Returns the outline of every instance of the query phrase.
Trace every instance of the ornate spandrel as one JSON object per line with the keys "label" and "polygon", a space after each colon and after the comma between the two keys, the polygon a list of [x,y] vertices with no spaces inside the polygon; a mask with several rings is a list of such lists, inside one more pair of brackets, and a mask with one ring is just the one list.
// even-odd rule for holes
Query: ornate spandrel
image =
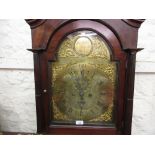
{"label": "ornate spandrel", "polygon": [[110,50],[106,43],[100,36],[93,32],[89,31],[79,31],[69,35],[64,39],[59,48],[57,52],[57,62],[52,62],[51,67],[52,79],[51,83],[52,91],[52,102],[51,100],[52,108],[52,121],[54,122],[61,123],[66,122],[75,124],[75,120],[82,120],[86,124],[108,123],[112,123],[113,119],[113,113],[115,93],[116,81],[116,63],[110,60]]}

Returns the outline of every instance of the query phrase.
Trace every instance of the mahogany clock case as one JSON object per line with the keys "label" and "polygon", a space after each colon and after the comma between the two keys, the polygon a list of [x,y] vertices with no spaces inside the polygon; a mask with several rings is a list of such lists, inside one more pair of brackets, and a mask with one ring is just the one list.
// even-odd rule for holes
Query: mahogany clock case
{"label": "mahogany clock case", "polygon": [[135,66],[136,53],[142,49],[137,49],[138,29],[145,20],[130,19],[126,20],[116,19],[103,19],[97,20],[87,19],[83,20],[63,19],[50,19],[46,20],[38,19],[27,19],[26,22],[30,25],[32,33],[32,49],[28,49],[33,52],[34,58],[35,90],[36,98],[37,120],[37,133],[42,134],[94,134],[94,135],[101,134],[131,134],[132,113],[133,101]]}

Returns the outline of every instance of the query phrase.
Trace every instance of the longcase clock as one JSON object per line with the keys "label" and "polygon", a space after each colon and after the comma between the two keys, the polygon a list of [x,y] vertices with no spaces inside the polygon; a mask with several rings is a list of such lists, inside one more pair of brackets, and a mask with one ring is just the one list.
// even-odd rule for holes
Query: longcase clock
{"label": "longcase clock", "polygon": [[35,92],[36,96],[37,122],[37,132],[41,134],[131,134],[132,110],[133,100],[135,65],[135,59],[136,53],[142,49],[137,49],[137,45],[138,29],[144,20],[136,20],[132,19],[128,20],[115,19],[95,20],[86,19],[88,20],[59,20],[53,19],[45,20],[37,19],[33,20],[28,18],[27,23],[30,25],[32,33],[32,49],[28,49],[34,53]]}

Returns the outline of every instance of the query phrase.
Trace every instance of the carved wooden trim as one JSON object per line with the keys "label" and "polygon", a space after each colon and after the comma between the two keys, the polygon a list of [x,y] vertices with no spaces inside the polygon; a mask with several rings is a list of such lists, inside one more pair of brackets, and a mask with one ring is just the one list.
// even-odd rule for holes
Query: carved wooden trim
{"label": "carved wooden trim", "polygon": [[122,21],[123,21],[129,25],[133,27],[139,28],[141,25],[145,20],[146,19],[122,19]]}
{"label": "carved wooden trim", "polygon": [[30,51],[34,53],[40,53],[46,50],[46,48],[35,48],[31,49],[28,49],[26,50]]}
{"label": "carved wooden trim", "polygon": [[[122,21],[123,21],[129,25],[134,27],[139,28],[141,25],[145,20],[146,19],[122,19]],[[32,29],[37,27],[44,23],[47,19],[25,19],[25,21],[29,24]]]}
{"label": "carved wooden trim", "polygon": [[47,19],[25,19],[26,22],[30,25],[31,29],[35,28],[43,24],[46,20]]}
{"label": "carved wooden trim", "polygon": [[[143,19],[100,19],[88,19],[86,20],[97,22],[102,24],[105,26],[106,26],[115,34],[119,41],[123,50],[125,51],[127,49],[136,49],[137,46],[136,43],[138,35],[138,29],[140,26],[144,21]],[[60,20],[52,19],[47,20],[45,19],[26,19],[26,21],[30,26],[32,30],[32,34],[33,40],[36,40],[37,39],[39,43],[42,39],[42,43],[34,46],[33,47],[32,49],[27,49],[35,53],[40,53],[46,50],[51,37],[57,30],[66,25],[73,22],[80,20],[81,19],[58,19]],[[37,37],[36,39],[37,35],[35,35],[38,31],[43,32],[44,32],[44,29],[47,29],[46,33],[41,33],[38,39]],[[128,40],[129,40],[128,43],[125,39],[127,34],[124,32],[128,31],[128,33],[130,33]],[[87,19],[83,19],[81,20],[85,20]],[[53,29],[50,28],[54,27],[53,28]],[[49,33],[48,34],[48,35],[45,34]],[[38,28],[40,29],[35,29]]]}
{"label": "carved wooden trim", "polygon": [[145,48],[141,48],[131,49],[127,48],[129,49],[124,49],[124,51],[128,53],[133,53],[131,52],[136,53],[144,49]]}
{"label": "carved wooden trim", "polygon": [[134,88],[135,72],[135,66],[136,56],[136,52],[131,52],[131,50],[128,54],[127,62],[126,79],[126,87],[125,100],[124,119],[123,130],[123,134],[128,135],[132,134],[131,133],[132,122],[133,106],[133,102]]}

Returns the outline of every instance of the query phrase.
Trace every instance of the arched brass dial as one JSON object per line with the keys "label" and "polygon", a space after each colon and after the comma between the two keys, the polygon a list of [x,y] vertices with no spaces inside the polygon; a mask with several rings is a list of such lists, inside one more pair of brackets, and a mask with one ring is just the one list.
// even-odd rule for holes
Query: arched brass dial
{"label": "arched brass dial", "polygon": [[58,60],[52,64],[52,106],[54,116],[54,120],[59,121],[71,121],[82,120],[88,122],[93,122],[112,121],[112,112],[114,96],[114,92],[116,79],[116,64],[110,61],[110,53],[109,49],[106,44],[101,37],[94,33],[90,31],[79,31],[68,36],[63,42],[60,47],[58,51]]}

